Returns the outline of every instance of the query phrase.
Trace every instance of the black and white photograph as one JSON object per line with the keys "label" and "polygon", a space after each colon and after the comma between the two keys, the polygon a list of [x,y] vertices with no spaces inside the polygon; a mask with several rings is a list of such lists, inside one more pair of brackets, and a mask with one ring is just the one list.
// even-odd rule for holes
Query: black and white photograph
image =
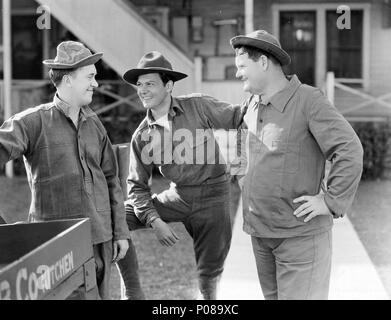
{"label": "black and white photograph", "polygon": [[277,300],[391,300],[391,0],[128,0],[1,0],[0,35],[0,307],[5,300],[133,300],[133,306],[150,301],[142,311],[153,319],[173,318],[240,317],[244,301]]}

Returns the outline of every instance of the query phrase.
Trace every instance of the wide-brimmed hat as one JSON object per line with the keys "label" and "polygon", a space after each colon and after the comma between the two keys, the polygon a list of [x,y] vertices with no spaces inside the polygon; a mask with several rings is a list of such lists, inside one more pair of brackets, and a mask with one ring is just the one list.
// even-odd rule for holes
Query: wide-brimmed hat
{"label": "wide-brimmed hat", "polygon": [[54,59],[44,60],[42,63],[52,69],[74,69],[82,67],[89,65],[94,64],[99,61],[102,57],[104,53],[98,53],[92,54],[90,50],[83,45],[82,43],[73,41],[67,41],[60,43],[57,47],[57,55]]}
{"label": "wide-brimmed hat", "polygon": [[171,64],[161,53],[156,51],[152,51],[144,55],[140,60],[136,68],[128,70],[124,73],[123,78],[125,81],[131,84],[136,85],[139,76],[144,74],[155,73],[163,73],[167,75],[173,82],[178,81],[187,77],[188,75],[180,72],[174,71]]}
{"label": "wide-brimmed hat", "polygon": [[234,49],[240,46],[249,46],[253,47],[258,48],[268,53],[274,57],[280,62],[282,66],[291,64],[291,59],[288,53],[282,49],[281,45],[277,38],[264,30],[257,30],[246,35],[240,35],[233,38],[229,41]]}

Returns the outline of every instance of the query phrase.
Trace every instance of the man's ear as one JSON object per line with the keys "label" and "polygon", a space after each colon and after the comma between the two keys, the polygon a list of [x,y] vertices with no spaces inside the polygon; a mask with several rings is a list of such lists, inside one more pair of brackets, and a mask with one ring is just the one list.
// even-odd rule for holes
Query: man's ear
{"label": "man's ear", "polygon": [[270,63],[269,58],[268,60],[267,56],[263,55],[261,55],[259,60],[259,64],[260,63],[262,68],[265,70],[267,69]]}
{"label": "man's ear", "polygon": [[169,80],[166,85],[165,87],[166,87],[167,92],[171,92],[170,93],[173,91],[174,83],[172,80]]}
{"label": "man's ear", "polygon": [[64,85],[70,87],[72,85],[71,76],[70,74],[66,74],[68,75],[64,75],[62,81]]}

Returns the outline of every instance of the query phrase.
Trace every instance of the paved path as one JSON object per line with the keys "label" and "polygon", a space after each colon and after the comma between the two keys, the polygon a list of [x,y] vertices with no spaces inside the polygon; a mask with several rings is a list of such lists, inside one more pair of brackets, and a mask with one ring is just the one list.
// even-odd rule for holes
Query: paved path
{"label": "paved path", "polygon": [[[374,266],[348,218],[336,219],[333,229],[333,256],[329,299],[336,300],[362,300],[366,299],[370,300],[374,299],[379,300],[390,299],[380,279]],[[242,225],[243,223],[240,206],[235,223],[231,249],[226,261],[226,267],[221,279],[219,299],[224,300],[263,300],[263,296],[259,284],[251,244],[250,237],[242,231]]]}

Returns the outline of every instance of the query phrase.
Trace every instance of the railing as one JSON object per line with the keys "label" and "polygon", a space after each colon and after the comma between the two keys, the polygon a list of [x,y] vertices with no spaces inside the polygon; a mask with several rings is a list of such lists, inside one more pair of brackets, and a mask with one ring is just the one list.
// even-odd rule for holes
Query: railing
{"label": "railing", "polygon": [[[198,56],[194,58],[195,70],[195,85],[194,92],[199,92],[210,95],[220,100],[235,104],[239,104],[248,98],[248,94],[243,91],[243,84],[240,80],[235,80],[233,76],[226,80],[224,73],[220,70],[219,73],[219,77],[216,76],[211,79],[210,75],[214,72],[207,69],[214,64],[207,61],[211,59],[215,62],[216,59],[223,59],[228,67],[234,64],[234,57],[202,57]],[[225,64],[220,64],[220,69],[224,65]],[[230,65],[229,61],[233,61]]]}
{"label": "railing", "polygon": [[333,103],[335,103],[335,87],[345,92],[352,94],[366,100],[362,102],[355,105],[344,108],[341,112],[345,115],[353,111],[357,111],[374,103],[376,103],[381,106],[387,108],[391,108],[391,102],[387,102],[386,100],[391,98],[391,93],[387,93],[377,97],[372,96],[359,90],[350,87],[346,85],[342,84],[340,79],[335,79],[334,72],[328,72],[326,79],[326,93],[329,99]]}
{"label": "railing", "polygon": [[[93,110],[99,115],[112,110],[119,106],[124,104],[130,106],[133,110],[138,111],[143,110],[138,102],[138,98],[137,94],[135,90],[121,80],[100,80],[99,83],[99,87],[95,89],[96,92],[104,96],[109,97],[115,101],[107,105],[101,106],[97,109]],[[120,91],[123,95],[119,94]]]}

